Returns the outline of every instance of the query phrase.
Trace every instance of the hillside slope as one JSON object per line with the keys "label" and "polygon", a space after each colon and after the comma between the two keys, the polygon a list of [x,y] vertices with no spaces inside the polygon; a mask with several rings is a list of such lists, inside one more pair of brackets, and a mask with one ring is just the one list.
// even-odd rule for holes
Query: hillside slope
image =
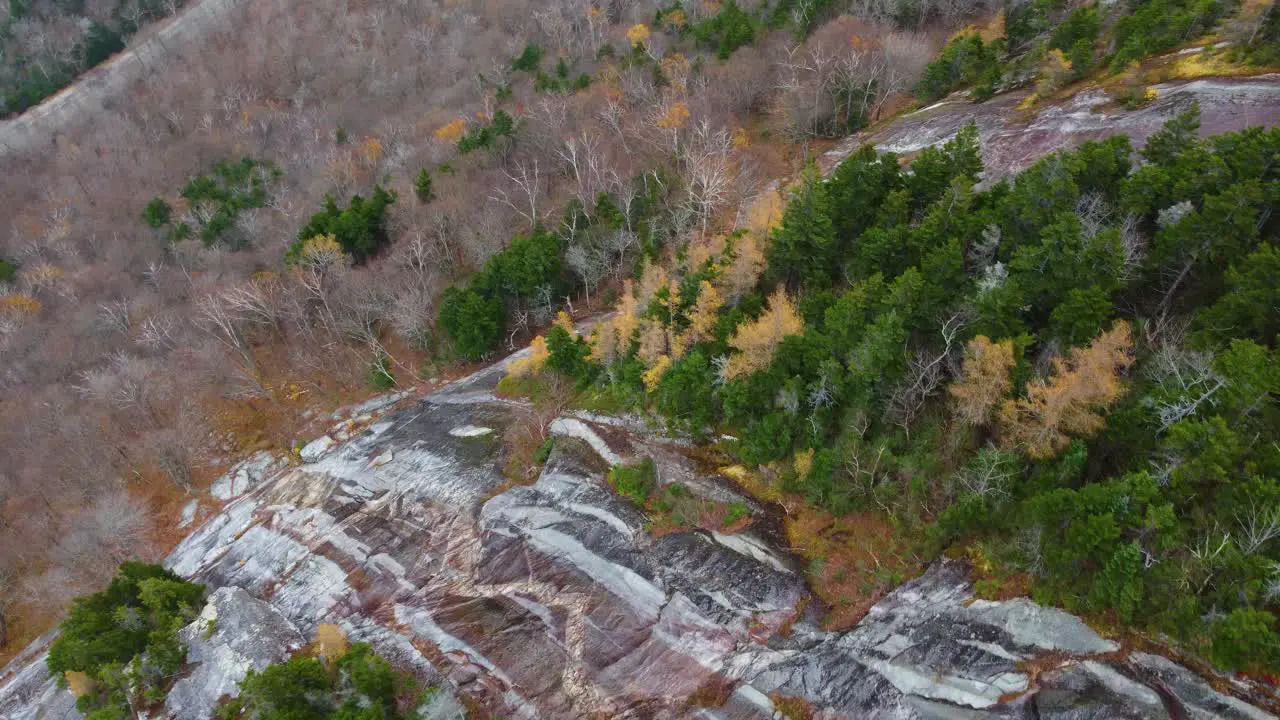
{"label": "hillside slope", "polygon": [[[239,587],[270,605],[262,610],[247,596],[214,596],[222,617],[214,633],[201,633],[205,619],[191,626],[192,656],[206,659],[168,695],[169,717],[205,720],[218,696],[261,656],[286,655],[322,623],[332,623],[432,684],[441,682],[476,708],[511,719],[605,717],[764,719],[806,708],[816,717],[1093,719],[1210,717],[1256,720],[1275,716],[1218,691],[1182,666],[1101,637],[1076,618],[1022,599],[1003,602],[977,600],[963,564],[944,561],[887,596],[847,633],[821,630],[802,577],[768,530],[772,511],[741,495],[725,477],[698,469],[681,448],[610,418],[563,416],[551,425],[556,447],[533,485],[510,487],[501,474],[500,436],[527,408],[491,395],[505,362],[430,395],[343,422],[302,451],[303,462],[266,478],[183,541],[165,565],[212,587]],[[714,502],[749,502],[754,523],[738,533],[682,532],[654,537],[643,514],[605,485],[608,465],[642,456],[656,458],[660,484],[679,484]],[[0,685],[0,716],[10,720],[76,717],[69,693],[57,689],[39,659],[6,670]],[[260,617],[255,625],[238,620],[243,612]],[[251,634],[267,647],[245,648]],[[1224,685],[1244,696],[1248,685]]]}
{"label": "hillside slope", "polygon": [[[0,657],[10,657],[130,557],[164,558],[170,566],[214,590],[200,621],[182,631],[190,665],[153,685],[174,717],[205,718],[247,667],[285,659],[328,621],[446,691],[430,716],[631,717],[994,717],[1271,717],[1280,650],[1280,374],[1276,374],[1280,153],[1280,11],[1263,5],[1166,0],[1099,7],[1061,0],[1009,3],[993,22],[960,30],[933,63],[931,47],[966,20],[985,21],[997,7],[982,1],[641,3],[544,1],[525,16],[486,0],[416,4],[205,0],[144,45],[0,131],[10,165],[0,196],[12,216],[0,252]],[[0,673],[0,717],[75,716],[70,697],[43,670],[45,636]],[[119,679],[104,714],[162,701]],[[355,407],[310,445],[332,408],[398,385],[402,392]],[[440,384],[523,345],[532,349],[441,390]],[[890,118],[910,93],[927,107]]]}

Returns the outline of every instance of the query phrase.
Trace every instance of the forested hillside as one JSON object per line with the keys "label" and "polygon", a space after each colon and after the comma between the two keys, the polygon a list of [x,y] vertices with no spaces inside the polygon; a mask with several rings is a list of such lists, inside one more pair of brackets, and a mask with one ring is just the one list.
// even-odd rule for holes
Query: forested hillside
{"label": "forested hillside", "polygon": [[[6,156],[0,191],[6,224],[0,238],[0,632],[4,656],[52,625],[71,598],[99,588],[127,558],[154,558],[178,537],[173,518],[232,460],[256,449],[296,450],[307,426],[338,405],[377,390],[433,383],[527,343],[558,315],[621,311],[588,342],[561,328],[544,332],[526,391],[548,376],[573,376],[583,405],[657,412],[683,433],[734,435],[722,449],[743,463],[742,479],[800,509],[825,560],[810,572],[821,597],[848,616],[942,551],[967,552],[997,591],[1032,588],[1043,599],[1107,619],[1171,631],[1228,668],[1272,667],[1270,564],[1280,511],[1266,484],[1274,477],[1274,270],[1275,131],[1199,139],[1189,114],[1134,156],[1122,137],[1050,158],[1013,181],[978,190],[982,168],[973,131],[910,160],[863,150],[824,180],[809,161],[839,138],[959,89],[973,100],[1032,83],[1042,103],[1086,85],[1107,87],[1119,105],[1142,105],[1160,79],[1183,77],[1149,55],[1226,37],[1211,59],[1234,73],[1262,73],[1276,59],[1277,11],[1260,3],[1165,3],[1154,24],[1149,3],[1115,4],[1104,11],[1069,2],[636,2],[289,3],[269,0],[231,6],[227,30],[178,48],[115,104],[50,137],[47,149]],[[26,107],[163,9],[10,3],[2,86],[12,111]],[[892,547],[870,570],[835,561],[860,523]],[[513,481],[536,463],[544,417],[508,437]],[[1259,641],[1234,658],[1217,649],[1233,632]],[[785,210],[770,181],[793,178]],[[1245,492],[1233,473],[1240,466],[1258,483]]]}
{"label": "forested hillside", "polygon": [[1280,660],[1280,636],[1274,632],[1280,529],[1280,378],[1274,350],[1280,328],[1275,206],[1280,199],[1280,131],[1259,129],[1200,140],[1196,108],[1170,122],[1137,156],[1123,135],[1048,157],[1013,180],[979,191],[973,185],[982,168],[973,127],[902,167],[897,157],[865,148],[841,164],[827,181],[808,172],[794,189],[755,274],[740,272],[741,234],[690,247],[687,260],[666,271],[650,264],[613,319],[584,340],[556,327],[547,338],[546,368],[598,385],[615,401],[661,412],[672,428],[695,434],[732,433],[722,449],[760,471],[763,483],[843,516],[872,512],[910,540],[899,557],[881,559],[904,570],[947,549],[962,550],[989,578],[992,591],[1013,582],[1043,601],[1088,614],[1119,630],[1134,626],[1178,637],[1225,668],[1273,672]]}
{"label": "forested hillside", "polygon": [[125,48],[126,41],[148,23],[177,13],[185,3],[181,0],[117,0],[89,3],[84,0],[12,0],[0,10],[0,116],[20,113],[69,85],[82,73],[98,65]]}
{"label": "forested hillside", "polygon": [[[837,20],[837,7],[777,10],[765,5],[668,7],[657,3],[548,2],[516,7],[501,3],[228,3],[224,31],[166,49],[167,58],[110,107],[49,131],[48,148],[6,155],[0,201],[6,212],[0,247],[0,629],[7,654],[53,624],[69,598],[101,587],[120,560],[151,557],[174,541],[177,512],[237,456],[259,448],[292,449],[314,414],[388,386],[409,386],[456,374],[460,359],[516,347],[567,303],[589,312],[634,269],[637,257],[679,244],[690,230],[730,216],[770,178],[788,172],[802,142],[855,129],[911,86],[936,46],[917,26],[960,17],[924,2],[908,17],[880,10]],[[485,345],[475,352],[438,327],[441,292],[498,263],[503,323],[475,326]],[[490,260],[515,237],[521,260]],[[990,11],[986,5],[964,5],[959,15]]]}

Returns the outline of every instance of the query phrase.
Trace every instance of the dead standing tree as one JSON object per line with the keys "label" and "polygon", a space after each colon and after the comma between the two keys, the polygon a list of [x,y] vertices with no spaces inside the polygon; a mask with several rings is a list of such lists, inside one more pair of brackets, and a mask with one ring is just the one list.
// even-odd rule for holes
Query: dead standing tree
{"label": "dead standing tree", "polygon": [[508,206],[526,220],[530,229],[536,227],[539,221],[538,204],[543,193],[543,178],[540,172],[538,160],[534,159],[531,163],[522,160],[515,163],[515,173],[504,169],[503,173],[523,196],[518,206],[506,190],[500,189],[490,199]]}

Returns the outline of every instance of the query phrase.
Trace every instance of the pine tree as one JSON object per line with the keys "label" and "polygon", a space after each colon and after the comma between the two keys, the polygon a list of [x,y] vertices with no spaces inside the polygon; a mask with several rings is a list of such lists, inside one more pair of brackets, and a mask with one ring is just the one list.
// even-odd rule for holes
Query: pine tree
{"label": "pine tree", "polygon": [[1263,243],[1243,261],[1232,266],[1226,274],[1227,291],[1211,306],[1202,310],[1199,320],[1209,338],[1224,340],[1233,337],[1247,336],[1265,344],[1275,343],[1280,333],[1280,250],[1268,243]]}
{"label": "pine tree", "polygon": [[829,200],[826,186],[816,166],[811,165],[804,172],[799,186],[788,203],[780,226],[775,233],[766,252],[770,272],[778,279],[794,287],[803,284],[818,290],[830,285],[834,265],[835,231],[830,215]]}
{"label": "pine tree", "polygon": [[831,215],[840,242],[843,247],[850,247],[864,231],[874,223],[878,209],[889,192],[902,188],[902,176],[897,157],[892,153],[878,154],[873,146],[868,145],[863,147],[841,163],[828,181]]}
{"label": "pine tree", "polygon": [[424,204],[431,202],[434,198],[431,173],[425,168],[422,168],[415,181],[415,193],[419,201]]}
{"label": "pine tree", "polygon": [[930,147],[924,149],[911,165],[912,172],[906,183],[911,192],[911,207],[916,210],[924,209],[943,196],[957,178],[964,178],[970,186],[983,170],[980,150],[979,133],[976,123],[972,121],[960,129],[955,136],[940,148]]}
{"label": "pine tree", "polygon": [[142,217],[145,223],[154,229],[159,229],[170,222],[172,210],[170,205],[166,201],[159,197],[155,197],[145,206]]}
{"label": "pine tree", "polygon": [[588,369],[587,357],[591,351],[586,342],[574,333],[571,325],[566,330],[565,323],[558,322],[549,329],[546,338],[546,345],[548,352],[546,367],[571,377],[583,377]]}
{"label": "pine tree", "polygon": [[440,314],[441,324],[454,342],[455,348],[460,355],[469,360],[478,360],[498,346],[501,341],[505,318],[505,311],[500,298],[487,294],[483,294],[472,288],[465,289],[449,288],[441,295]]}

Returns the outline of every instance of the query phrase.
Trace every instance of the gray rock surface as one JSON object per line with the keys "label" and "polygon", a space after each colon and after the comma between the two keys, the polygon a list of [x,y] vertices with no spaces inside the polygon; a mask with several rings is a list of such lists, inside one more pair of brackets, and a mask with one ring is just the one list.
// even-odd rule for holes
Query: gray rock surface
{"label": "gray rock surface", "polygon": [[1259,720],[1275,717],[1233,697],[1224,695],[1212,689],[1203,679],[1169,659],[1148,653],[1136,652],[1129,656],[1129,666],[1149,683],[1158,687],[1174,697],[1189,718],[1228,718],[1232,720]]}
{"label": "gray rock surface", "polygon": [[272,472],[287,465],[287,458],[278,458],[267,451],[261,451],[232,466],[223,476],[214,481],[209,492],[215,499],[226,501],[239,497],[253,488]]}
{"label": "gray rock surface", "polygon": [[179,529],[184,529],[192,525],[196,518],[200,506],[199,499],[191,499],[181,508],[180,519],[176,527]]}
{"label": "gray rock surface", "polygon": [[262,670],[273,663],[287,659],[292,652],[302,647],[306,640],[293,624],[270,604],[254,597],[238,587],[223,587],[214,591],[197,619],[178,633],[187,646],[190,671],[173,686],[165,703],[167,711],[175,718],[198,720],[211,717],[218,700],[224,695],[238,695],[238,684],[250,670]]}
{"label": "gray rock surface", "polygon": [[47,644],[52,637],[45,637],[35,643],[32,648],[20,655],[0,672],[0,720],[80,720],[81,715],[75,708],[75,699],[68,691],[59,688],[48,676],[45,664]]}
{"label": "gray rock surface", "polygon": [[906,154],[947,141],[970,120],[976,122],[981,136],[985,183],[1017,173],[1048,153],[1122,133],[1130,136],[1135,148],[1142,146],[1148,136],[1160,129],[1167,120],[1199,102],[1201,113],[1200,135],[1205,136],[1244,129],[1250,126],[1274,126],[1280,119],[1280,73],[1243,78],[1211,78],[1163,83],[1153,87],[1159,95],[1152,102],[1134,111],[1116,109],[1108,94],[1099,90],[1087,90],[1064,102],[1037,106],[1030,112],[1016,111],[1031,90],[1003,93],[977,105],[959,94],[901,117],[885,125],[849,138],[820,159],[823,167],[829,169],[860,146],[869,143],[880,149]]}
{"label": "gray rock surface", "polygon": [[[811,612],[796,618],[808,588],[768,535],[683,532],[653,538],[641,511],[612,492],[603,480],[610,464],[643,455],[656,458],[660,483],[678,481],[721,502],[739,497],[731,486],[701,472],[674,447],[621,424],[583,415],[555,422],[556,448],[534,484],[511,487],[501,473],[503,432],[521,415],[521,406],[492,396],[502,363],[399,410],[366,420],[347,442],[332,440],[300,466],[279,469],[195,530],[167,559],[171,569],[217,589],[200,619],[182,632],[191,644],[192,671],[176,686],[167,706],[171,717],[197,720],[249,670],[285,656],[324,623],[335,623],[430,684],[444,687],[427,706],[432,719],[458,718],[462,693],[504,718],[775,718],[775,696],[802,698],[823,718],[1059,718],[1269,718],[1266,712],[1215,691],[1187,669],[1158,656],[1124,653],[1077,618],[1023,599],[1001,602],[976,600],[964,565],[943,561],[887,596],[850,632],[823,632]],[[56,690],[36,655],[0,684],[0,718],[74,717],[67,692]],[[690,705],[714,686],[720,708]]]}

